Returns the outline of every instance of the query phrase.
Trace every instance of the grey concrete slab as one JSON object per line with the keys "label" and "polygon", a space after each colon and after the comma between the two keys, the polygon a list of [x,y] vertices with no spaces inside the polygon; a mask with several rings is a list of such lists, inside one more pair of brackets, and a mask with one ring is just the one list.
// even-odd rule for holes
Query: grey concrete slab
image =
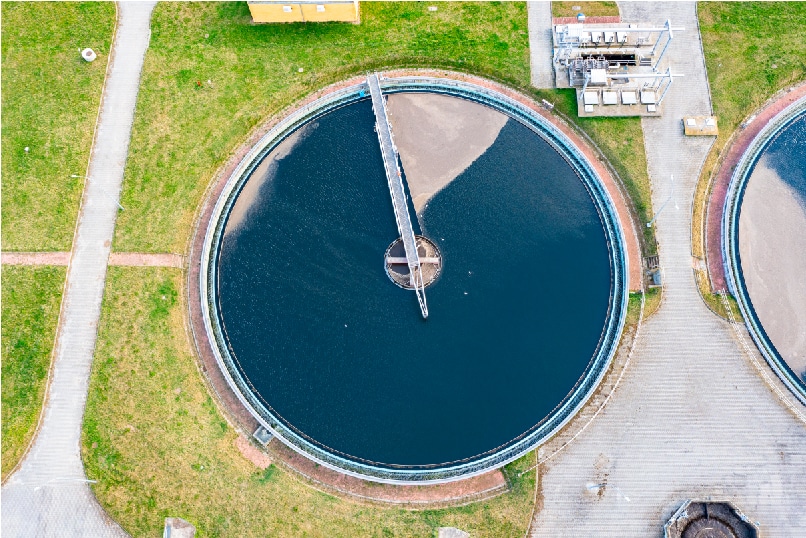
{"label": "grey concrete slab", "polygon": [[555,88],[554,76],[552,64],[553,53],[552,40],[552,26],[551,5],[549,1],[529,1],[527,5],[528,27],[530,51],[531,83],[535,88]]}
{"label": "grey concrete slab", "polygon": [[2,488],[2,533],[4,537],[73,537],[126,536],[124,532],[99,506],[87,482],[80,454],[81,429],[96,338],[107,265],[114,228],[142,66],[150,35],[149,24],[154,2],[121,2],[119,6],[118,27],[104,94],[100,119],[82,202],[59,324],[52,378],[41,425],[33,445],[19,468]]}
{"label": "grey concrete slab", "polygon": [[[741,347],[732,326],[712,314],[700,299],[693,276],[690,237],[692,199],[698,175],[713,140],[683,137],[682,115],[710,115],[711,107],[694,3],[645,3],[619,2],[624,21],[662,22],[668,19],[687,30],[675,39],[668,52],[673,70],[686,74],[683,83],[675,83],[666,98],[663,118],[642,118],[655,210],[670,200],[656,221],[664,288],[663,305],[644,325],[637,340],[632,360],[607,406],[569,445],[540,466],[542,506],[535,514],[533,536],[604,536],[633,537],[662,536],[662,525],[687,498],[728,498],[751,519],[760,523],[764,537],[793,536],[806,527],[806,424],[782,403],[782,393],[774,392],[755,367],[753,359],[766,367],[755,349]],[[541,447],[538,458],[545,459],[569,439],[562,435]],[[805,409],[790,398],[801,414]]]}
{"label": "grey concrete slab", "polygon": [[469,538],[470,534],[457,528],[451,527],[439,527],[438,530],[438,538]]}

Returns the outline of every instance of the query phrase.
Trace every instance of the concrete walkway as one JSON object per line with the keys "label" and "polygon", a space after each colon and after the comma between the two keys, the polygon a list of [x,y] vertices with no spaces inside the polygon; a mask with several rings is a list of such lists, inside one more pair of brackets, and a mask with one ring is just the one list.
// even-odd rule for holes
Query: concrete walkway
{"label": "concrete walkway", "polygon": [[551,5],[550,1],[529,1],[527,5],[529,41],[531,60],[531,84],[537,88],[551,88],[555,87],[552,63],[553,54],[552,39],[552,26]]}
{"label": "concrete walkway", "polygon": [[[685,114],[710,114],[711,107],[694,3],[619,3],[623,21],[661,23],[668,19],[687,30],[674,40],[668,52],[673,70],[686,75],[669,90],[663,117],[642,119],[655,208],[660,208],[671,192],[673,197],[656,221],[665,294],[660,310],[644,324],[631,362],[610,402],[594,421],[563,450],[540,465],[540,499],[532,526],[533,536],[594,536],[633,537],[662,536],[662,525],[686,498],[731,499],[751,520],[759,522],[765,538],[793,536],[806,526],[806,424],[787,408],[751,362],[751,356],[766,367],[754,347],[740,347],[734,327],[713,315],[699,297],[692,269],[690,236],[692,195],[711,140],[683,137],[680,118]],[[541,448],[538,456],[544,460],[576,432],[568,431]]]}
{"label": "concrete walkway", "polygon": [[98,504],[87,483],[80,454],[81,429],[96,338],[107,265],[117,211],[117,206],[128,149],[141,69],[150,34],[150,16],[155,3],[122,2],[119,6],[118,28],[113,47],[113,56],[103,98],[102,110],[83,198],[60,318],[53,371],[43,419],[34,444],[19,468],[2,488],[2,536],[7,537],[80,537],[125,536],[125,532],[107,516]]}

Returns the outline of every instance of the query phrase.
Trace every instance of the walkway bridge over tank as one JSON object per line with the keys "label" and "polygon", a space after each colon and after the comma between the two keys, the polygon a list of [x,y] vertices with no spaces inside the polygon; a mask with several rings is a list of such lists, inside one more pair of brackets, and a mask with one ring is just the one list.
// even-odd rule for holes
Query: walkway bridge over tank
{"label": "walkway bridge over tank", "polygon": [[389,123],[385,100],[382,94],[378,75],[374,73],[367,76],[367,80],[376,121],[376,128],[381,148],[386,175],[394,209],[394,213],[398,229],[403,242],[409,271],[411,288],[415,290],[422,314],[424,319],[428,317],[428,312],[425,295],[421,264],[410,216],[400,168],[398,162],[398,152],[393,140],[391,128]]}

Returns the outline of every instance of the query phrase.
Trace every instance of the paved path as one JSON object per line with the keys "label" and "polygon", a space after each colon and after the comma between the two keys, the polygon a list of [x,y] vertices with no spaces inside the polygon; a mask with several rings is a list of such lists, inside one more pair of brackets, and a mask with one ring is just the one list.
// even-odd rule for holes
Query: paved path
{"label": "paved path", "polygon": [[[176,254],[114,252],[109,254],[108,266],[151,267],[167,267],[180,268],[184,267],[184,256]],[[2,265],[15,265],[40,266],[44,265],[67,266],[70,261],[71,252],[2,252]]]}
{"label": "paved path", "polygon": [[108,517],[98,504],[86,481],[80,454],[81,427],[96,337],[107,264],[117,211],[117,205],[128,148],[143,58],[148,45],[150,15],[155,3],[121,2],[111,65],[103,98],[102,110],[82,203],[59,325],[52,379],[41,425],[34,443],[19,469],[12,475],[2,489],[2,535],[9,538],[18,536],[49,537],[126,536],[123,530]]}
{"label": "paved path", "polygon": [[0,258],[2,261],[2,265],[48,266],[65,266],[69,265],[70,257],[71,252],[3,252]]}
{"label": "paved path", "polygon": [[552,41],[552,26],[551,5],[549,1],[529,1],[527,5],[529,41],[531,60],[531,84],[537,88],[551,88],[555,87],[552,63],[553,54]]}
{"label": "paved path", "polygon": [[[795,536],[806,524],[806,424],[786,408],[761,377],[738,343],[732,326],[712,314],[699,297],[693,275],[690,239],[691,201],[700,170],[712,141],[704,138],[683,138],[681,120],[683,114],[710,114],[710,103],[694,3],[619,3],[624,22],[663,22],[666,18],[687,29],[670,45],[669,56],[674,71],[685,73],[685,79],[675,83],[666,98],[664,117],[642,119],[655,208],[660,207],[670,194],[670,174],[675,174],[673,198],[656,222],[665,292],[661,309],[643,325],[632,360],[607,407],[577,438],[540,468],[540,497],[532,530],[534,536],[604,536],[633,537],[662,536],[662,525],[687,497],[731,498],[750,519],[760,522],[764,537]],[[567,431],[540,449],[539,458],[547,458],[575,432]],[[755,348],[748,348],[756,360],[761,360]]]}
{"label": "paved path", "polygon": [[109,266],[146,267],[161,267],[184,268],[184,256],[176,254],[162,254],[140,253],[114,252],[110,254],[109,261]]}

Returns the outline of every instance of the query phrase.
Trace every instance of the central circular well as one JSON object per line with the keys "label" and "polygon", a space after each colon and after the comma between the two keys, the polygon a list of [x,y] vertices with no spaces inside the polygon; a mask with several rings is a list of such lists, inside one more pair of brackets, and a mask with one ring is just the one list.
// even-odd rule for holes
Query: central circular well
{"label": "central circular well", "polygon": [[[418,200],[414,176],[408,183],[416,231],[433,241],[445,262],[438,279],[425,290],[431,316],[423,320],[413,292],[391,284],[380,260],[398,235],[370,101],[360,98],[306,121],[257,159],[242,179],[220,221],[212,283],[215,318],[220,328],[220,350],[255,411],[290,444],[322,461],[358,472],[442,469],[485,459],[530,437],[560,410],[579,404],[578,388],[602,373],[602,356],[611,354],[614,313],[621,321],[621,299],[611,233],[604,225],[601,205],[567,158],[531,127],[485,105],[446,95],[400,93],[390,97],[391,119],[405,174],[416,173],[414,160],[430,158],[406,141],[406,130],[434,130],[454,113],[478,114],[485,123],[497,115],[499,126],[461,167],[448,172],[438,190]],[[460,146],[480,142],[459,126]],[[406,99],[423,107],[393,106],[393,99]]]}
{"label": "central circular well", "polygon": [[[387,248],[384,259],[387,276],[397,285],[405,289],[414,289],[411,280],[411,273],[408,263],[402,238],[398,238]],[[437,244],[424,236],[415,236],[422,277],[422,283],[424,287],[428,287],[438,279],[442,269],[442,257]]]}

